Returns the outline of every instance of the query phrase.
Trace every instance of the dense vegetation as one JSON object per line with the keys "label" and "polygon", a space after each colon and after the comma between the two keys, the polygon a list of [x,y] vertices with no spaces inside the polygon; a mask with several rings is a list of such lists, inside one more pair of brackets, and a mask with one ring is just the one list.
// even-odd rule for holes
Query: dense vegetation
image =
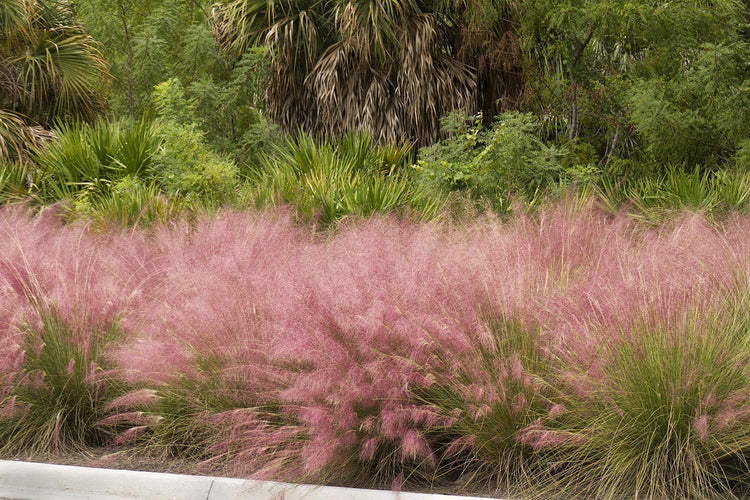
{"label": "dense vegetation", "polygon": [[352,484],[424,484],[527,495],[727,498],[750,495],[750,321],[747,310],[750,189],[750,6],[741,0],[556,0],[402,1],[0,0],[0,382],[0,449],[4,454],[119,445],[192,459],[226,473]]}
{"label": "dense vegetation", "polygon": [[[522,204],[535,206],[565,185],[598,189],[613,210],[626,203],[659,222],[666,208],[741,209],[746,205],[746,171],[750,165],[750,64],[750,17],[746,4],[735,0],[669,2],[560,0],[402,3],[398,2],[273,2],[239,0],[211,5],[201,0],[34,1],[6,0],[1,12],[0,195],[3,199],[65,200],[71,216],[83,215],[110,222],[149,221],[222,205],[255,206],[288,202],[308,220],[334,222],[348,215],[396,210],[422,213],[423,202],[404,202],[405,198],[431,199],[424,217],[456,212],[443,208],[474,204],[477,210],[493,209],[503,214]],[[362,182],[340,174],[342,155],[377,156],[380,147],[406,150],[395,162],[359,172]],[[345,136],[360,138],[341,146],[373,149],[334,153]]]}
{"label": "dense vegetation", "polygon": [[51,212],[33,218],[19,209],[0,212],[0,448],[5,455],[33,450],[44,452],[108,445],[115,461],[122,446],[167,458],[190,459],[203,472],[355,485],[431,486],[521,497],[748,498],[747,458],[750,451],[750,318],[748,314],[749,218],[737,218],[719,231],[699,215],[685,214],[667,227],[647,229],[623,213],[613,218],[590,204],[545,205],[536,216],[516,216],[511,223],[481,221],[467,226],[407,223],[391,217],[378,217],[342,228],[329,239],[290,221],[286,214],[228,211],[177,227],[97,235],[82,224],[64,224]]}

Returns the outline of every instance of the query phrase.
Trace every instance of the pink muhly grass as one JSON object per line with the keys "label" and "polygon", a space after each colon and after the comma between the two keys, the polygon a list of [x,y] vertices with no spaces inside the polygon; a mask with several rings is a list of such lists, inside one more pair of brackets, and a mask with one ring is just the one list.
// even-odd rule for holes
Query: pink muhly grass
{"label": "pink muhly grass", "polygon": [[[605,404],[610,354],[632,339],[635,326],[655,320],[678,322],[685,307],[711,303],[750,270],[750,223],[738,219],[719,231],[697,216],[685,216],[667,227],[645,231],[622,214],[612,218],[589,206],[577,211],[563,205],[543,208],[537,216],[522,215],[508,223],[482,221],[463,227],[410,223],[386,217],[372,218],[342,229],[331,239],[309,233],[281,214],[230,212],[200,218],[194,227],[160,228],[144,233],[94,235],[81,228],[5,210],[0,211],[0,380],[0,395],[7,391],[24,365],[24,343],[18,327],[39,322],[38,303],[57,310],[80,346],[89,346],[93,337],[114,325],[118,331],[100,363],[68,366],[68,373],[87,367],[93,381],[112,377],[124,380],[134,390],[106,404],[106,412],[161,408],[162,396],[176,393],[195,404],[188,425],[207,425],[212,437],[202,450],[207,461],[242,474],[275,477],[298,474],[322,474],[336,467],[357,476],[370,474],[372,457],[396,455],[399,462],[407,462],[468,449],[497,465],[498,421],[516,445],[547,449],[571,445],[563,431],[529,427],[540,417],[549,428],[561,425],[576,411],[574,402]],[[744,414],[717,402],[708,427],[737,422]],[[518,335],[491,328],[488,317],[516,325]],[[143,421],[138,424],[117,442],[125,442],[145,434]],[[407,465],[395,464],[389,473],[398,477]],[[532,347],[520,341],[533,335]]]}
{"label": "pink muhly grass", "polygon": [[146,425],[133,427],[123,432],[116,436],[112,443],[115,446],[121,446],[126,445],[132,443],[137,440],[142,436],[148,431],[150,427]]}
{"label": "pink muhly grass", "polygon": [[701,415],[694,420],[693,424],[693,428],[700,440],[705,441],[708,437],[709,430],[708,425],[708,415]]}
{"label": "pink muhly grass", "polygon": [[402,459],[409,459],[414,460],[418,458],[423,458],[429,456],[431,452],[429,445],[422,435],[418,432],[412,430],[405,433],[401,441],[401,453]]}
{"label": "pink muhly grass", "polygon": [[541,419],[537,419],[534,423],[519,432],[517,439],[522,443],[527,444],[536,450],[539,450],[558,447],[569,441],[569,436],[564,433],[558,431],[547,429],[543,426]]}
{"label": "pink muhly grass", "polygon": [[739,424],[746,424],[750,419],[750,404],[746,402],[742,405],[732,405],[731,403],[717,412],[712,426],[718,431],[723,431],[731,428]]}
{"label": "pink muhly grass", "polygon": [[18,398],[14,395],[6,399],[0,406],[0,419],[7,419],[22,418],[29,410],[29,406],[18,402]]}
{"label": "pink muhly grass", "polygon": [[139,411],[127,412],[114,414],[104,418],[96,422],[96,425],[104,427],[125,423],[137,425],[152,426],[157,425],[161,420],[160,416]]}
{"label": "pink muhly grass", "polygon": [[548,413],[548,419],[553,420],[564,413],[565,413],[566,409],[565,409],[564,405],[558,404],[554,404],[550,409]]}
{"label": "pink muhly grass", "polygon": [[306,441],[303,428],[295,424],[294,419],[283,417],[279,420],[260,409],[242,408],[209,416],[208,420],[217,433],[212,438],[207,451],[211,457],[205,463],[206,467],[218,463],[233,473],[258,478],[282,478],[291,479],[295,476],[299,479],[304,473],[301,457],[302,448]]}
{"label": "pink muhly grass", "polygon": [[373,458],[378,444],[378,439],[373,437],[368,439],[362,444],[359,457],[362,460],[369,460]]}
{"label": "pink muhly grass", "polygon": [[448,447],[445,451],[445,455],[449,457],[463,452],[469,450],[473,449],[476,445],[476,436],[472,435],[464,435],[452,441]]}
{"label": "pink muhly grass", "polygon": [[158,402],[159,398],[157,391],[146,388],[134,390],[112,400],[106,405],[106,409],[109,410],[127,408],[148,408],[152,407]]}

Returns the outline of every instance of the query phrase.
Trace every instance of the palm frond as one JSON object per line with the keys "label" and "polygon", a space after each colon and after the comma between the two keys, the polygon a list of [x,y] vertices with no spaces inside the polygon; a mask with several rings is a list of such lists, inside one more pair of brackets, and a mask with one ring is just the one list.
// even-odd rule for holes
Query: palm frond
{"label": "palm frond", "polygon": [[7,110],[0,109],[0,161],[19,160],[23,161],[27,158],[28,152],[32,149],[41,147],[44,143],[54,137],[53,133],[41,127],[27,123],[22,116]]}
{"label": "palm frond", "polygon": [[[471,111],[485,106],[492,117],[501,100],[513,96],[518,92],[520,49],[513,31],[511,2],[496,0],[499,14],[481,17],[473,4],[462,1],[417,3],[410,0],[373,0],[368,2],[319,0],[235,0],[214,6],[213,26],[216,38],[228,53],[236,57],[252,45],[265,44],[271,56],[271,73],[266,98],[269,114],[284,129],[292,131],[300,127],[314,135],[342,136],[350,131],[368,130],[382,143],[406,138],[418,144],[431,143],[438,139],[440,115],[464,107]],[[470,23],[464,21],[473,16],[477,18]]]}

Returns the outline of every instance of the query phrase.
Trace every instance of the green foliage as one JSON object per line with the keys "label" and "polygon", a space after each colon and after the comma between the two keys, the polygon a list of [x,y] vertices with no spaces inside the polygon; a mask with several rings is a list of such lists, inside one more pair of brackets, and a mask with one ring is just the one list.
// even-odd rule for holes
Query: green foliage
{"label": "green foliage", "polygon": [[96,92],[107,76],[104,61],[97,44],[78,24],[71,8],[71,2],[63,0],[52,3],[37,1],[6,0],[2,11],[13,15],[3,16],[0,37],[0,109],[15,111],[43,124],[50,125],[57,119],[69,115],[85,118],[94,117],[101,107]]}
{"label": "green foliage", "polygon": [[46,201],[55,201],[63,199],[73,199],[79,192],[107,190],[110,183],[125,176],[150,176],[152,163],[161,141],[154,125],[144,121],[136,122],[109,122],[101,121],[91,125],[75,122],[69,125],[61,124],[56,131],[57,140],[51,142],[44,148],[36,152],[36,161],[40,170],[38,182],[42,199]]}
{"label": "green foliage", "polygon": [[157,425],[153,425],[147,440],[141,445],[146,449],[168,456],[176,456],[188,458],[205,458],[210,447],[216,440],[217,429],[204,416],[208,414],[234,410],[243,407],[243,402],[227,397],[221,397],[225,393],[227,381],[222,379],[214,373],[201,371],[204,379],[200,382],[185,376],[177,383],[164,388],[158,392],[158,404],[151,411],[159,417]]}
{"label": "green foliage", "polygon": [[670,78],[665,77],[642,80],[633,88],[630,100],[633,121],[646,146],[646,152],[653,161],[664,163],[685,163],[692,166],[714,167],[722,162],[728,161],[737,150],[741,142],[750,136],[750,75],[747,54],[750,48],[747,44],[739,43],[731,45],[704,45],[692,56],[681,72]]}
{"label": "green foliage", "polygon": [[206,22],[205,14],[199,6],[203,4],[207,8],[209,4],[201,2],[178,2],[163,0],[77,0],[76,5],[86,27],[102,42],[109,69],[114,78],[109,98],[112,109],[117,116],[140,117],[152,110],[151,92],[154,86],[169,77],[177,77],[184,81],[192,81],[202,75],[212,75],[222,70],[222,65]]}
{"label": "green foliage", "polygon": [[[275,130],[266,120],[260,101],[267,78],[268,54],[265,48],[254,48],[228,62],[217,49],[207,17],[211,8],[209,1],[185,2],[130,0],[79,0],[83,18],[95,33],[103,39],[112,74],[116,77],[111,94],[112,107],[116,115],[152,116],[155,112],[165,118],[184,125],[195,124],[205,132],[207,142],[220,153],[231,154],[236,162],[257,165],[259,152],[267,151]],[[156,100],[152,99],[153,87],[158,87]]]}
{"label": "green foliage", "polygon": [[[19,169],[4,168],[0,180],[5,199],[36,191],[44,201],[74,199],[77,214],[95,214],[94,206],[116,204],[115,197],[124,196],[121,220],[139,219],[147,199],[161,199],[158,190],[181,203],[242,203],[237,194],[256,200],[294,201],[306,218],[338,219],[345,213],[367,214],[404,206],[406,197],[416,196],[413,206],[427,206],[429,196],[455,192],[477,205],[508,213],[514,199],[533,207],[555,186],[599,184],[613,210],[628,200],[640,214],[651,213],[655,221],[683,207],[715,212],[744,208],[744,183],[737,172],[750,168],[748,80],[747,8],[735,0],[673,2],[637,0],[535,0],[524,3],[488,0],[477,3],[375,4],[284,3],[275,6],[238,0],[212,5],[207,1],[83,0],[47,4],[14,0],[4,6],[0,75],[4,98],[0,98],[0,155],[23,162],[36,150],[40,168],[25,168],[26,182],[18,182]],[[442,136],[441,142],[419,152],[419,161],[409,175],[388,167],[400,164],[399,153],[382,168],[319,167],[337,174],[300,173],[278,158],[283,138],[270,115],[283,127],[321,131],[319,151],[328,151],[330,165],[348,163],[340,158],[346,131],[367,129],[380,145],[398,144],[402,135],[419,147]],[[102,91],[109,97],[111,114],[147,117],[137,125],[60,125],[59,141],[43,149],[50,135],[28,118],[45,125],[56,119],[89,118],[102,108]],[[111,188],[126,176],[142,179],[115,193]],[[439,116],[462,105],[476,116],[472,120],[455,112]],[[78,24],[75,13],[102,44],[94,43]],[[106,87],[103,53],[114,80]],[[158,134],[147,122],[159,119]],[[517,109],[494,117],[495,110]],[[706,171],[725,173],[702,177]]]}
{"label": "green foliage", "polygon": [[278,140],[279,131],[277,126],[268,121],[262,109],[261,96],[267,80],[268,53],[265,48],[257,47],[245,53],[227,75],[225,79],[204,77],[190,83],[186,89],[186,95],[194,104],[194,114],[190,120],[198,124],[206,133],[207,140],[219,151],[231,154],[238,163],[254,167],[258,165],[262,156],[271,153],[273,144]]}
{"label": "green foliage", "polygon": [[412,212],[425,219],[437,217],[443,201],[412,183],[404,172],[406,163],[410,155],[410,145],[406,143],[376,146],[371,136],[364,134],[349,134],[340,143],[318,142],[301,132],[296,140],[289,140],[286,145],[265,161],[262,170],[258,173],[257,185],[250,197],[257,206],[278,202],[290,203],[302,219],[318,221],[324,225],[334,224],[348,215],[368,216],[376,213],[399,212]]}
{"label": "green foliage", "polygon": [[509,211],[512,198],[517,195],[531,203],[550,186],[564,178],[565,173],[561,160],[565,152],[557,147],[546,145],[537,134],[539,130],[539,121],[531,114],[507,113],[500,116],[489,130],[481,126],[481,117],[476,117],[473,127],[465,128],[465,121],[454,115],[444,122],[451,137],[433,146],[421,150],[417,167],[419,182],[436,189],[449,191],[464,190],[477,200],[489,202],[496,211],[504,213]]}
{"label": "green foliage", "polygon": [[[640,150],[639,138],[631,122],[631,86],[641,80],[644,93],[652,86],[661,87],[661,82],[684,79],[685,67],[694,61],[696,50],[704,44],[723,44],[730,46],[736,44],[746,8],[734,0],[723,0],[707,4],[703,2],[665,2],[610,0],[536,0],[527,4],[520,19],[527,53],[528,106],[550,126],[548,131],[552,137],[572,139],[582,137],[596,147],[598,155],[606,162],[612,154],[619,153],[632,157]],[[645,105],[640,120],[658,114],[658,108]],[[656,116],[652,123],[656,127],[662,119]],[[710,110],[710,103],[698,102],[699,107],[704,104]]]}
{"label": "green foliage", "polygon": [[[116,222],[135,220],[150,222],[180,211],[181,198],[195,199],[209,205],[223,202],[233,195],[238,182],[238,169],[231,160],[214,152],[205,142],[205,134],[193,125],[180,125],[174,122],[151,122],[143,121],[101,122],[91,125],[76,123],[60,126],[57,131],[57,140],[37,152],[39,195],[45,201],[69,200],[75,201],[73,213],[86,214]],[[166,115],[179,116],[185,109],[185,101],[179,94],[180,86],[169,80],[157,89],[157,105]],[[166,201],[159,190],[164,191],[174,201]]]}
{"label": "green foliage", "polygon": [[746,494],[735,489],[746,481],[743,465],[750,442],[747,426],[728,416],[735,410],[732,404],[744,399],[748,382],[747,364],[750,353],[750,329],[746,298],[739,296],[713,311],[700,311],[695,308],[676,318],[644,319],[628,334],[610,346],[601,354],[608,357],[603,376],[603,392],[596,391],[597,396],[574,410],[586,425],[588,438],[574,454],[566,473],[572,490],[585,485],[597,498],[617,498],[625,491],[632,491],[643,497],[732,498]]}
{"label": "green foliage", "polygon": [[[71,326],[54,309],[41,305],[39,309],[41,320],[40,327],[27,325],[25,355],[21,373],[2,402],[6,407],[10,404],[16,410],[0,417],[0,449],[3,453],[46,452],[103,445],[112,435],[97,423],[107,415],[106,404],[123,390],[122,384],[102,378],[101,373],[107,366],[105,355],[107,343],[118,333],[115,325],[97,332],[82,332]],[[83,343],[82,337],[89,337],[89,342]]]}
{"label": "green foliage", "polygon": [[746,139],[739,144],[737,152],[734,159],[737,167],[738,168],[744,171],[750,171],[750,139]]}
{"label": "green foliage", "polygon": [[153,88],[153,98],[154,106],[158,116],[163,120],[180,124],[188,124],[193,123],[196,119],[196,106],[195,101],[187,98],[184,87],[179,79],[171,78],[160,83]]}
{"label": "green foliage", "polygon": [[163,123],[140,121],[101,122],[91,125],[77,123],[61,125],[57,131],[58,139],[37,153],[39,197],[44,201],[70,200],[69,215],[90,217],[98,226],[113,225],[148,224],[178,216],[194,201],[207,205],[221,203],[233,195],[238,181],[237,167],[230,161],[213,152],[205,142],[203,133],[194,127]]}
{"label": "green foliage", "polygon": [[91,221],[93,229],[104,230],[114,228],[124,228],[138,225],[147,226],[156,223],[166,223],[177,219],[191,209],[190,204],[177,197],[168,198],[153,181],[147,184],[135,177],[126,176],[113,183],[107,191],[80,196],[76,199],[71,209],[71,215],[78,217],[85,217]]}
{"label": "green foliage", "polygon": [[30,169],[27,165],[15,163],[8,163],[0,162],[0,204],[6,202],[20,200],[29,195],[31,186],[29,185],[29,181],[31,174]]}
{"label": "green foliage", "polygon": [[[248,169],[258,166],[261,156],[269,154],[278,140],[278,128],[268,122],[262,112],[247,100],[258,94],[258,88],[262,73],[260,70],[265,57],[265,52],[261,50],[254,50],[241,60],[233,71],[231,81],[225,85],[208,78],[195,81],[186,89],[179,79],[172,78],[157,85],[154,89],[153,96],[155,109],[160,119],[185,126],[194,126],[203,131],[207,142],[215,149],[222,153],[231,154],[233,158]],[[214,119],[218,115],[224,119],[218,120]]]}
{"label": "green foliage", "polygon": [[215,153],[206,143],[204,133],[193,126],[179,125],[168,121],[160,126],[160,135],[164,141],[154,157],[152,170],[157,177],[168,195],[195,198],[210,205],[223,202],[232,196],[237,185],[239,172],[235,164],[228,158]]}
{"label": "green foliage", "polygon": [[610,176],[603,176],[599,186],[599,194],[606,208],[616,213],[623,205],[630,204],[634,210],[634,216],[653,224],[661,224],[677,213],[687,210],[704,212],[709,218],[732,212],[745,212],[750,206],[750,173],[744,170],[726,169],[715,172],[703,172],[698,169],[689,170],[682,167],[670,167],[661,175],[643,175],[636,178],[622,178],[618,180]]}
{"label": "green foliage", "polygon": [[717,202],[716,193],[712,188],[710,176],[696,170],[692,172],[686,172],[680,169],[670,169],[663,177],[655,178],[642,178],[637,180],[629,196],[636,209],[648,218],[659,220],[659,214],[673,210],[683,210],[687,209],[711,211],[716,208]]}

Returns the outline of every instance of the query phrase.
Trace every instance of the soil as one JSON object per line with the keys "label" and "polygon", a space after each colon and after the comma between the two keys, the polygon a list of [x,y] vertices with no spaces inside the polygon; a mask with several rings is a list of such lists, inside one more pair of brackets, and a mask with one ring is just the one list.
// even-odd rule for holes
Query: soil
{"label": "soil", "polygon": [[167,459],[125,449],[115,451],[111,448],[94,448],[74,452],[56,453],[27,453],[11,456],[4,456],[0,455],[0,459],[65,465],[104,468],[181,474],[204,475],[209,475],[209,472],[201,474],[195,470],[197,462],[176,458]]}

